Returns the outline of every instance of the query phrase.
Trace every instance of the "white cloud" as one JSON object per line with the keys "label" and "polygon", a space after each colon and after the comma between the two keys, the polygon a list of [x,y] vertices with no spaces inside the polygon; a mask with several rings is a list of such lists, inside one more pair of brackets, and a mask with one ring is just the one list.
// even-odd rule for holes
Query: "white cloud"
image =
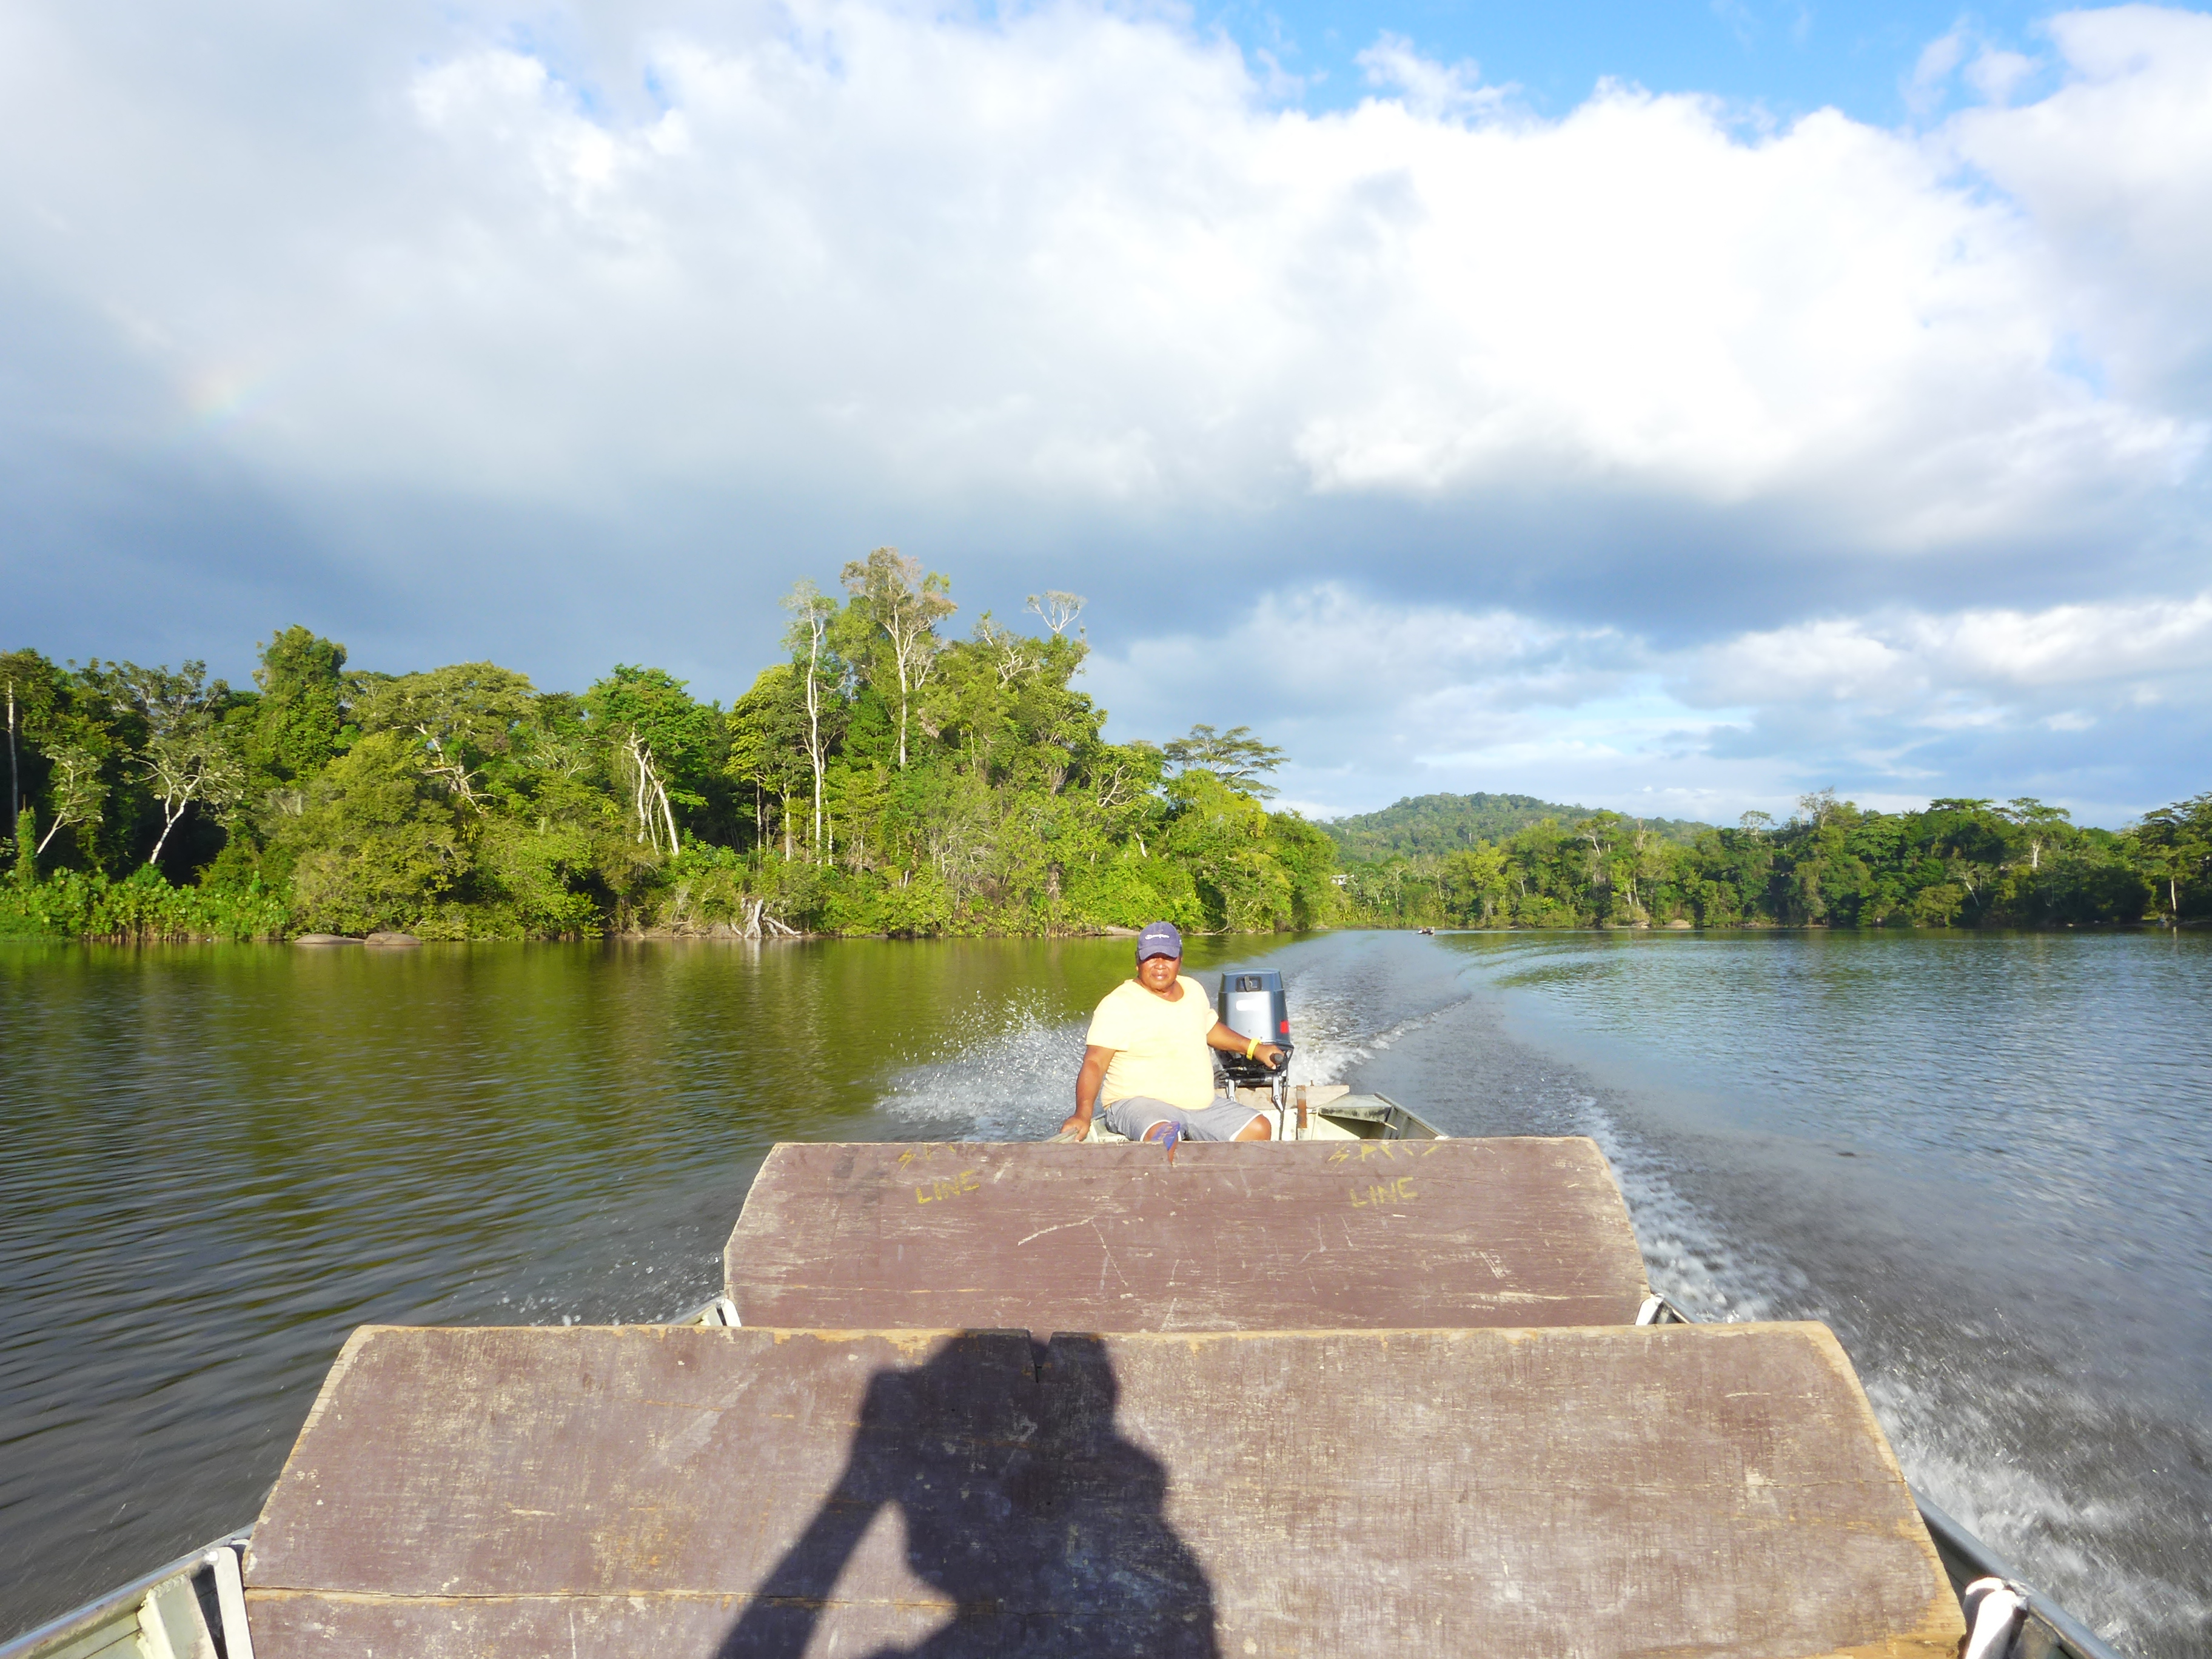
{"label": "white cloud", "polygon": [[[2009,58],[1957,30],[1922,53],[1912,94],[1932,111],[1961,79],[1988,101],[1923,131],[1881,130],[1831,110],[1768,129],[1716,100],[1607,85],[1556,121],[1389,36],[1358,59],[1377,94],[1334,113],[1283,106],[1291,82],[1167,12],[1068,0],[992,16],[893,0],[752,0],[709,11],[650,0],[323,10],[16,0],[0,13],[0,406],[13,439],[72,447],[12,522],[65,520],[198,592],[202,572],[106,520],[123,474],[161,465],[244,480],[296,536],[268,565],[370,564],[510,604],[527,635],[558,594],[575,653],[696,660],[769,596],[845,537],[913,540],[975,592],[963,549],[1049,543],[1099,605],[1097,687],[1124,731],[1246,719],[1294,741],[1310,799],[1349,807],[1406,781],[1767,803],[1802,770],[1854,768],[1876,781],[2051,760],[2086,802],[2162,799],[2165,761],[2206,707],[2203,447],[2212,412],[2212,18],[2135,6],[2054,18],[2047,61]],[[1218,641],[1178,596],[1266,592],[1255,628]],[[2124,708],[2149,737],[2094,781]],[[414,515],[378,541],[359,524],[392,501]],[[411,590],[392,602],[411,623],[451,612]],[[619,558],[586,544],[646,524]]]}
{"label": "white cloud", "polygon": [[1985,102],[2001,106],[2009,102],[2015,88],[2035,71],[2035,61],[2024,54],[1996,49],[1984,49],[1964,70],[1965,78]]}
{"label": "white cloud", "polygon": [[1470,60],[1447,66],[1422,56],[1409,39],[1387,32],[1354,58],[1370,85],[1396,89],[1407,110],[1422,118],[1468,118],[1504,110],[1512,88],[1482,86],[1479,66]]}
{"label": "white cloud", "polygon": [[1746,635],[1698,650],[1686,680],[1692,700],[1732,705],[1821,698],[1856,700],[1882,709],[1905,708],[1938,694],[1965,694],[2005,699],[2071,694],[2082,688],[2129,688],[2179,676],[2203,676],[2212,661],[2212,592],[2185,599],[2068,605],[2033,612],[1990,608],[1937,616],[1907,611],[1872,617],[1823,620]]}
{"label": "white cloud", "polygon": [[[2112,213],[2193,272],[2172,298],[2198,299],[2212,144],[2171,142],[2209,121],[2212,21],[2130,10],[2054,24],[2075,82],[2027,110],[1976,112],[1940,141],[1885,132],[1822,111],[1778,133],[1745,133],[1713,102],[1607,86],[1559,122],[1516,113],[1465,65],[1437,65],[1387,35],[1360,62],[1397,94],[1326,116],[1275,107],[1236,50],[1147,15],[1061,4],[988,22],[851,0],[798,0],[635,33],[617,55],[659,102],[639,111],[511,41],[428,39],[420,64],[304,136],[256,127],[184,76],[144,87],[111,70],[52,12],[27,65],[78,81],[6,155],[18,189],[100,222],[72,240],[18,220],[8,239],[50,282],[104,304],[190,410],[233,414],[227,442],[274,465],[536,496],[660,477],[827,476],[859,469],[913,491],[1071,491],[1103,503],[1283,501],[1309,491],[1456,495],[1507,485],[1630,490],[1719,506],[1794,501],[1844,545],[1928,550],[2040,526],[2091,499],[2158,490],[2193,464],[2202,410],[2095,391],[2054,362],[2100,356],[2138,326],[2053,285],[2064,234]],[[2005,185],[1994,199],[1954,173],[1961,156]],[[144,116],[94,131],[99,113],[143,99]],[[362,169],[320,189],[317,161]]]}
{"label": "white cloud", "polygon": [[2036,233],[2037,262],[2049,290],[2043,302],[2052,336],[2079,328],[2118,397],[2143,404],[2165,399],[2201,427],[2212,384],[2212,15],[2142,6],[2062,14],[2048,25],[2068,73],[2064,84],[2032,104],[1961,113],[1946,136],[1963,161],[2002,191]]}
{"label": "white cloud", "polygon": [[[1331,585],[1267,600],[1220,636],[1158,638],[1094,660],[1091,685],[1116,712],[1120,735],[1172,736],[1203,710],[1230,709],[1292,753],[1288,798],[1316,814],[1360,810],[1397,793],[1492,788],[1636,808],[1650,815],[1733,817],[1746,807],[1784,808],[1802,788],[1836,783],[1869,805],[1908,805],[1937,793],[2029,788],[2112,822],[2189,788],[2190,755],[2138,796],[2110,793],[2113,758],[2158,737],[2142,711],[2163,704],[2212,708],[2212,591],[2191,599],[1937,613],[1905,610],[1826,619],[1669,649],[1619,629],[1565,629],[1512,612],[1382,604]],[[2047,747],[2054,738],[2098,732],[2062,756]]]}
{"label": "white cloud", "polygon": [[1917,114],[1924,114],[1941,103],[1950,80],[1966,57],[1971,43],[1966,28],[1962,23],[1928,43],[1918,54],[1912,74],[1901,87],[1906,103]]}

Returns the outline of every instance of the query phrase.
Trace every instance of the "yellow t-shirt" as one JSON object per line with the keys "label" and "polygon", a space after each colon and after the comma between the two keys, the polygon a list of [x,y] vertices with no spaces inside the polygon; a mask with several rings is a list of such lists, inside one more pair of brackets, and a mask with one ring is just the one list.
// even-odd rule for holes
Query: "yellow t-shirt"
{"label": "yellow t-shirt", "polygon": [[1101,1109],[1120,1100],[1143,1096],[1187,1109],[1204,1109],[1213,1097],[1212,1066],[1206,1037],[1216,1021],[1216,1012],[1199,984],[1179,975],[1180,1000],[1168,1001],[1133,979],[1122,982],[1103,998],[1096,1010],[1086,1039],[1088,1045],[1115,1050],[1097,1101]]}

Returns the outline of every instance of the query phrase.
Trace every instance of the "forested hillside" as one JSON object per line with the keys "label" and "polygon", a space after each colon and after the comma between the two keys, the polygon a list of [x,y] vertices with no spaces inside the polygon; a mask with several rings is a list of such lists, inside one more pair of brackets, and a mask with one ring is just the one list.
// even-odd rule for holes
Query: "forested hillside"
{"label": "forested hillside", "polygon": [[1087,652],[1074,595],[1036,596],[1026,629],[983,615],[956,638],[949,582],[885,548],[844,568],[839,597],[801,580],[787,597],[787,650],[726,709],[658,668],[620,665],[580,693],[541,690],[520,673],[483,661],[400,674],[350,665],[344,647],[293,627],[264,646],[251,690],[209,678],[203,665],[55,664],[33,650],[0,654],[11,818],[0,821],[0,933],[143,939],[407,931],[425,938],[588,937],[611,931],[739,929],[911,933],[1072,932],[1170,918],[1192,929],[1248,931],[1333,925],[1656,926],[2060,925],[2212,914],[2212,794],[2159,810],[2124,832],[2080,828],[2039,801],[1937,800],[1923,811],[1885,815],[1817,794],[1780,825],[1753,814],[1732,829],[1637,820],[1510,795],[1428,796],[1325,828],[1266,805],[1280,753],[1241,726],[1158,744],[1105,741],[1105,713],[1073,684]]}
{"label": "forested hillside", "polygon": [[1698,828],[1686,845],[1640,822],[1604,811],[1569,821],[1549,817],[1504,838],[1439,854],[1414,854],[1350,865],[1339,876],[1350,914],[1374,923],[1491,927],[1634,926],[2056,926],[2136,921],[2148,915],[2194,918],[2212,914],[2212,793],[2154,811],[2125,833],[2074,826],[2065,811],[2033,800],[1939,799],[1923,811],[1893,814],[1863,810],[1828,792],[1807,796],[1786,823],[1750,813],[1734,829]]}
{"label": "forested hillside", "polygon": [[[1436,856],[1472,848],[1482,842],[1500,842],[1549,817],[1570,823],[1592,816],[1589,807],[1547,802],[1527,795],[1479,793],[1461,795],[1443,793],[1404,798],[1382,811],[1321,822],[1345,859],[1373,861],[1396,856]],[[1647,817],[1639,822],[1665,840],[1687,844],[1708,825],[1690,821]]]}
{"label": "forested hillside", "polygon": [[353,667],[343,647],[294,627],[266,644],[251,690],[210,679],[198,662],[173,670],[100,662],[59,667],[33,651],[1,656],[16,817],[0,931],[145,938],[403,930],[427,938],[588,936],[610,930],[745,926],[860,932],[1050,932],[1135,925],[1162,915],[1194,928],[1273,929],[1334,920],[1331,843],[1297,815],[1268,811],[1267,775],[1281,757],[1241,727],[1159,745],[1104,742],[1104,712],[1071,684],[1086,653],[1074,595],[1040,595],[1028,632],[982,615],[963,639],[949,638],[950,583],[886,548],[845,568],[840,597],[802,580],[788,597],[788,653],[726,710],[659,669],[620,665],[580,694],[541,690],[520,673],[485,662],[398,674]]}

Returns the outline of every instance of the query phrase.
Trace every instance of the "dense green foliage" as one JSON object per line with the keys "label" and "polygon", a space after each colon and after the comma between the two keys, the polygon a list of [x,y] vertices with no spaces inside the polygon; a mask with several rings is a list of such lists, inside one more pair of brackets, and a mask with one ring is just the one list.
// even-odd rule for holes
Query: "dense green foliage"
{"label": "dense green foliage", "polygon": [[[1571,823],[1593,816],[1589,807],[1547,802],[1527,795],[1480,793],[1460,795],[1443,793],[1404,798],[1382,811],[1337,818],[1322,825],[1346,860],[1373,862],[1399,857],[1437,856],[1474,848],[1484,842],[1500,842],[1549,817]],[[1688,844],[1708,825],[1690,821],[1645,817],[1639,823],[1661,839]]]}
{"label": "dense green foliage", "polygon": [[1319,925],[1334,918],[1333,847],[1318,828],[1262,802],[1279,755],[1243,730],[1200,728],[1167,747],[1103,741],[1104,713],[1073,684],[1087,653],[1071,594],[1033,599],[1042,633],[1006,629],[987,612],[965,640],[945,637],[950,583],[886,549],[845,568],[842,602],[802,581],[790,599],[789,652],[726,711],[658,669],[620,665],[581,695],[539,692],[523,675],[483,662],[398,675],[349,671],[344,647],[295,627],[264,647],[254,690],[234,690],[193,662],[173,672],[126,664],[58,667],[33,651],[0,656],[0,683],[12,689],[15,798],[24,801],[0,898],[0,931],[145,939],[404,930],[426,938],[587,936],[610,930],[741,927],[900,933],[1070,932],[1170,918],[1191,928],[1251,930]]}
{"label": "dense green foliage", "polygon": [[788,599],[787,653],[726,710],[657,668],[619,665],[580,695],[538,691],[524,675],[483,662],[397,675],[349,669],[344,647],[294,627],[264,646],[253,690],[234,689],[193,661],[175,670],[99,662],[59,667],[32,650],[0,655],[11,795],[23,808],[0,834],[0,933],[147,939],[404,930],[426,938],[585,937],[611,931],[727,929],[913,933],[1082,932],[1168,917],[1192,929],[1248,931],[1350,923],[1499,926],[2059,925],[2212,915],[2212,794],[2159,810],[2122,834],[2077,827],[2039,802],[1937,801],[1923,811],[1883,815],[1817,795],[1782,826],[1753,815],[1736,829],[1638,821],[1508,795],[1429,796],[1326,827],[1265,805],[1281,754],[1245,729],[1201,726],[1166,746],[1105,742],[1104,714],[1073,684],[1087,653],[1074,595],[1033,598],[1042,632],[1012,630],[986,612],[961,640],[940,631],[955,610],[946,579],[883,548],[843,570],[842,599],[801,581]]}
{"label": "dense green foliage", "polygon": [[1371,923],[1444,926],[2058,926],[2138,921],[2151,915],[2188,920],[2212,915],[2212,793],[2157,811],[2124,833],[2074,826],[2065,811],[2035,801],[1937,800],[1921,811],[1889,814],[1860,809],[1826,793],[1807,797],[1784,825],[1752,813],[1735,829],[1698,828],[1685,843],[1649,825],[1605,811],[1565,821],[1552,816],[1502,837],[1452,849],[1349,864],[1340,878],[1350,917]]}

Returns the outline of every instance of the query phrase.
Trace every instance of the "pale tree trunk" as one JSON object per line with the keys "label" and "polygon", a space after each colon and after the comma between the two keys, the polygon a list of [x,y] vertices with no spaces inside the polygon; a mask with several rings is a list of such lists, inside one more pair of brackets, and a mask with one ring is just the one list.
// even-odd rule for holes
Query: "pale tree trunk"
{"label": "pale tree trunk", "polygon": [[809,756],[813,780],[812,808],[813,843],[817,863],[821,860],[823,843],[823,803],[824,765],[819,728],[819,689],[817,682],[817,668],[823,631],[823,622],[817,615],[811,617],[811,641],[806,681],[806,702],[809,719]]}
{"label": "pale tree trunk", "polygon": [[866,600],[875,622],[891,643],[900,692],[897,768],[902,772],[908,764],[911,701],[927,681],[933,656],[934,622],[957,609],[945,591],[944,579],[926,574],[920,561],[899,556],[894,548],[874,549],[866,562],[854,561],[843,568],[843,580],[848,591]]}
{"label": "pale tree trunk", "polygon": [[15,837],[16,817],[20,807],[20,790],[16,741],[16,715],[12,680],[7,686],[7,721],[10,782],[9,799],[8,835],[11,842]]}
{"label": "pale tree trunk", "polygon": [[672,815],[672,808],[663,781],[659,778],[653,752],[635,729],[627,738],[626,750],[634,769],[633,810],[638,823],[636,840],[650,844],[657,854],[660,849],[660,836],[665,832],[669,856],[674,857],[681,847]]}
{"label": "pale tree trunk", "polygon": [[170,833],[190,802],[189,795],[172,807],[167,798],[163,800],[164,826],[148,861],[149,867],[156,865]]}
{"label": "pale tree trunk", "polygon": [[904,649],[896,649],[895,653],[898,672],[901,693],[901,702],[898,751],[898,767],[902,771],[906,769],[908,762],[908,735],[909,691],[907,654]]}
{"label": "pale tree trunk", "polygon": [[663,824],[669,839],[671,857],[680,849],[677,830],[672,816],[672,809],[664,786],[656,779],[656,787]]}

